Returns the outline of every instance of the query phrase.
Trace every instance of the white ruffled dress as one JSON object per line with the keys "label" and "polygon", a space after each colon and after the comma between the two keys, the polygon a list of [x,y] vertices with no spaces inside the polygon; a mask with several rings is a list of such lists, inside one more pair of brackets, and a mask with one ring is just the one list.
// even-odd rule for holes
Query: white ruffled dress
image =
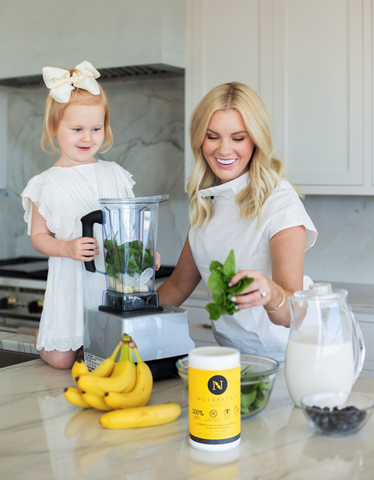
{"label": "white ruffled dress", "polygon": [[[270,247],[270,239],[281,230],[302,225],[306,230],[305,252],[316,242],[317,232],[301,201],[292,186],[283,180],[263,204],[259,226],[256,219],[241,220],[235,200],[236,195],[247,186],[250,180],[249,172],[232,181],[199,192],[202,197],[212,197],[212,204],[214,208],[214,216],[206,228],[198,228],[189,232],[189,242],[196,265],[206,285],[211,273],[209,269],[211,261],[215,260],[224,263],[231,249],[235,251],[236,271],[247,269],[259,270],[267,277],[272,278]],[[233,315],[223,315],[216,321],[211,322],[215,338],[219,345],[234,347],[244,353],[260,354],[284,361],[285,351],[290,329],[273,324],[262,306],[252,308],[240,310]],[[308,288],[308,283],[312,283],[309,277],[304,276],[304,288]],[[212,295],[209,289],[210,302]]]}
{"label": "white ruffled dress", "polygon": [[[36,205],[41,215],[45,218],[47,226],[56,239],[67,241],[82,236],[81,218],[92,211],[100,209],[99,198],[125,198],[134,197],[132,189],[134,182],[131,174],[115,163],[100,160],[96,163],[79,165],[72,167],[53,167],[32,178],[21,195],[25,213],[24,218],[28,225],[28,235],[31,231],[32,203]],[[47,284],[36,349],[65,351],[76,350],[83,345],[84,331],[84,314],[86,309],[97,308],[102,302],[102,293],[106,288],[105,275],[86,271],[84,263],[64,257],[49,257]],[[98,242],[100,254],[95,257],[96,270],[104,271],[104,261],[101,226],[96,224],[94,234]]]}

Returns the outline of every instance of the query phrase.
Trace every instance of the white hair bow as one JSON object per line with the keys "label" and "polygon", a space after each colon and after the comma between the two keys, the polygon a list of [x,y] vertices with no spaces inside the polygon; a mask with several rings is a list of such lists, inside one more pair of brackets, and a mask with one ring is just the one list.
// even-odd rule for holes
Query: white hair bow
{"label": "white hair bow", "polygon": [[100,77],[100,73],[96,70],[90,62],[84,61],[74,68],[79,72],[74,72],[72,76],[68,70],[51,67],[44,67],[42,70],[43,78],[46,85],[50,90],[50,96],[59,103],[68,103],[70,98],[71,92],[75,87],[87,90],[94,95],[99,95],[100,91],[99,86],[95,79]]}

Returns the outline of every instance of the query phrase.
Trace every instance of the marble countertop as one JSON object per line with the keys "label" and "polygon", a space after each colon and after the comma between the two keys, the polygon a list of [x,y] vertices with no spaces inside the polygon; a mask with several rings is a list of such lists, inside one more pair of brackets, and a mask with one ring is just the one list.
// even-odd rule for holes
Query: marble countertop
{"label": "marble countertop", "polygon": [[[307,422],[302,411],[294,406],[286,387],[283,369],[279,371],[269,403],[263,412],[256,416],[242,421],[242,443],[234,450],[217,454],[202,453],[188,445],[188,408],[180,379],[176,378],[155,382],[150,404],[157,404],[172,400],[182,405],[182,414],[178,420],[163,426],[129,430],[105,430],[98,423],[101,412],[80,409],[68,403],[63,394],[63,387],[73,386],[70,371],[58,371],[38,359],[33,361],[0,369],[0,384],[1,478],[23,480],[72,480],[76,479],[99,480],[170,480],[199,479],[203,480],[264,479],[332,479],[347,480],[372,478],[374,463],[374,415],[360,432],[344,438],[330,438],[315,434]],[[366,393],[374,399],[374,380],[359,379],[353,387],[353,391]]]}

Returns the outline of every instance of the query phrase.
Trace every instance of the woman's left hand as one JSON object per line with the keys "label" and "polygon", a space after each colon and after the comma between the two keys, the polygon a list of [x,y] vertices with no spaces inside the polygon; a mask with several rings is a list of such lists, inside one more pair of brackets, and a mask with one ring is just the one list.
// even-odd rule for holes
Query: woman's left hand
{"label": "woman's left hand", "polygon": [[257,270],[242,270],[233,276],[230,283],[235,286],[243,277],[253,278],[255,280],[247,286],[241,293],[231,298],[232,301],[237,304],[238,310],[264,305],[277,305],[281,302],[282,296],[281,288],[270,279]]}

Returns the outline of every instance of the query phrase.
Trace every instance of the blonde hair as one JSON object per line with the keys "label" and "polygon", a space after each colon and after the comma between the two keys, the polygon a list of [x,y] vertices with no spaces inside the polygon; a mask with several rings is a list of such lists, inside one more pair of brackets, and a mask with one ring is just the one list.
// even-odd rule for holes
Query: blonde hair
{"label": "blonde hair", "polygon": [[[68,103],[57,103],[49,94],[46,101],[43,131],[41,142],[41,148],[46,152],[52,154],[56,153],[58,149],[55,144],[54,139],[56,133],[67,107],[73,105],[79,105],[92,106],[101,104],[104,108],[105,115],[104,118],[104,131],[105,141],[99,153],[104,153],[108,151],[113,144],[113,136],[110,124],[108,100],[100,84],[99,84],[100,94],[98,95],[94,95],[83,89],[75,88],[72,92]],[[75,68],[70,71],[71,76],[75,72]]]}
{"label": "blonde hair", "polygon": [[267,108],[260,96],[247,85],[237,82],[233,82],[216,86],[203,98],[192,114],[189,128],[191,145],[195,160],[194,168],[188,182],[187,189],[190,199],[190,210],[191,228],[208,225],[214,214],[213,206],[208,196],[204,198],[199,195],[199,191],[217,185],[217,178],[209,166],[203,155],[202,147],[211,117],[218,110],[226,110],[235,109],[241,114],[248,132],[254,144],[254,150],[248,168],[250,175],[250,182],[236,197],[236,202],[241,219],[245,219],[258,217],[259,222],[263,204],[279,183],[286,176],[284,164],[274,156],[270,120]]}

